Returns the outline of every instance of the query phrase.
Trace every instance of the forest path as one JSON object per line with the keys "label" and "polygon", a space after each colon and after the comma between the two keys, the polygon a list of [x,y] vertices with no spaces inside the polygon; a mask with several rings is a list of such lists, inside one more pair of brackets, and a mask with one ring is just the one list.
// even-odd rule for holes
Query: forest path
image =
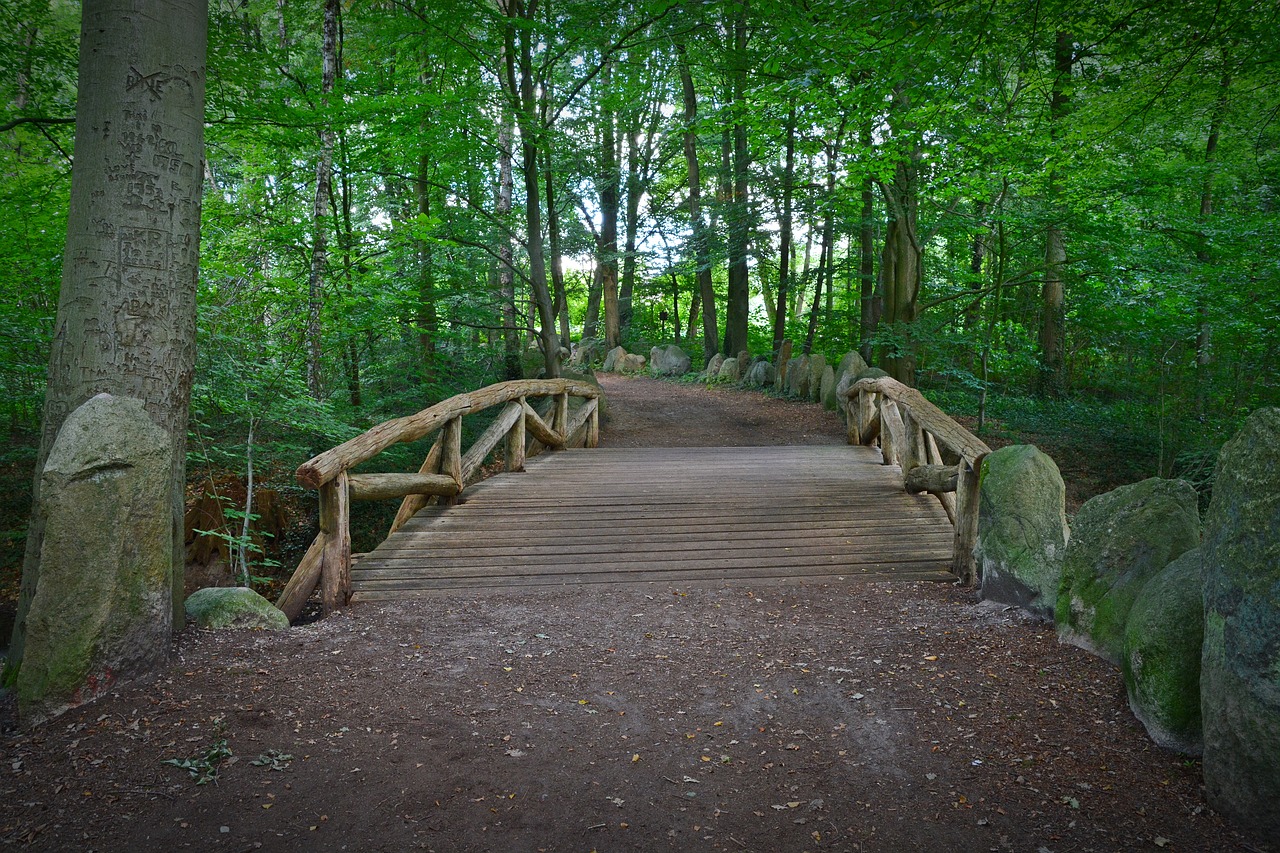
{"label": "forest path", "polygon": [[845,444],[844,427],[839,416],[817,405],[771,397],[759,392],[724,386],[676,383],[645,377],[627,377],[601,372],[597,377],[607,399],[608,417],[602,422],[601,447],[707,447]]}

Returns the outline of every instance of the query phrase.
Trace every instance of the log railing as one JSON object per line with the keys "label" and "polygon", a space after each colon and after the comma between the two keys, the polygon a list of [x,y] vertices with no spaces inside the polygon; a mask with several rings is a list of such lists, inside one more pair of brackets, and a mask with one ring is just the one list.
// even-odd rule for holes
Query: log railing
{"label": "log railing", "polygon": [[911,493],[929,492],[937,497],[954,526],[953,570],[964,584],[971,585],[978,579],[974,554],[978,525],[978,490],[981,461],[991,451],[988,446],[953,420],[914,389],[888,377],[859,379],[849,390],[846,409],[849,443],[872,445],[878,438],[885,464],[898,464],[903,472],[904,486]]}
{"label": "log railing", "polygon": [[[558,449],[576,445],[596,447],[599,434],[599,388],[586,382],[563,379],[506,381],[451,398],[415,414],[381,423],[360,435],[307,461],[295,472],[300,485],[319,490],[320,530],[275,605],[293,621],[299,616],[307,599],[320,584],[325,613],[344,607],[351,595],[350,500],[403,499],[388,536],[434,499],[455,499],[476,477],[487,456],[505,439],[505,470],[522,471],[526,459],[545,448]],[[354,474],[349,471],[395,443],[415,441],[437,431],[438,436],[417,474],[392,473]],[[465,453],[461,452],[462,417],[497,406],[504,408]],[[541,415],[528,400],[548,397],[550,404]],[[570,418],[569,397],[583,397],[584,404]]]}

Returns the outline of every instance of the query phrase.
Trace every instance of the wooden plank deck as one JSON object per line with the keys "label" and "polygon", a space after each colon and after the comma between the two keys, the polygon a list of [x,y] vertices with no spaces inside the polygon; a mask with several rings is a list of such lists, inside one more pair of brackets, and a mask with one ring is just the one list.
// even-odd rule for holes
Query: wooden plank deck
{"label": "wooden plank deck", "polygon": [[898,469],[881,465],[878,450],[853,446],[779,446],[763,447],[565,450],[530,459],[523,474],[502,474],[468,488],[459,505],[427,508],[352,567],[355,600],[388,599],[450,590],[594,583],[716,583],[737,580],[905,579],[950,580],[952,528],[935,498],[905,494]]}

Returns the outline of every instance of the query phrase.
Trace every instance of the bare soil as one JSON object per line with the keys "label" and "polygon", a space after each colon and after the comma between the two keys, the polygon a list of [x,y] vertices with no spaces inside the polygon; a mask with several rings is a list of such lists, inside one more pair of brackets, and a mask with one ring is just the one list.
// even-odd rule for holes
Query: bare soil
{"label": "bare soil", "polygon": [[[0,844],[31,850],[224,851],[822,851],[991,850],[995,851],[1260,850],[1264,842],[1240,835],[1205,805],[1199,763],[1154,747],[1130,712],[1115,668],[1057,640],[1051,627],[1013,610],[979,603],[971,591],[941,584],[727,584],[714,587],[576,588],[537,593],[454,594],[393,604],[355,606],[340,615],[278,633],[182,631],[169,670],[31,730],[7,729],[0,741]],[[841,424],[821,409],[739,391],[606,377],[612,413],[602,443],[615,446],[841,442]],[[169,760],[186,760],[217,774],[204,785]]]}

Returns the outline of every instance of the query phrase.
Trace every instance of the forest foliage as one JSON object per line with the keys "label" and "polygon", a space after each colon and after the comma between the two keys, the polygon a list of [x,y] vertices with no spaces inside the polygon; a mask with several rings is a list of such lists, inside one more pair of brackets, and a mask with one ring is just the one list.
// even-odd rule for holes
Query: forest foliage
{"label": "forest foliage", "polygon": [[[698,359],[715,349],[770,354],[783,336],[831,357],[856,348],[962,410],[1096,430],[1139,448],[1139,468],[1196,476],[1248,410],[1280,402],[1280,215],[1280,13],[1270,0],[1189,0],[1176,4],[1115,0],[872,0],[854,5],[823,0],[386,0],[212,0],[196,384],[192,401],[190,470],[245,473],[251,464],[280,481],[304,458],[372,424],[521,371],[558,370],[559,348],[587,336],[619,341],[633,351],[675,341]],[[0,407],[11,437],[9,463],[29,452],[39,418],[61,266],[71,163],[79,9],[72,0],[10,0],[0,14]]]}

